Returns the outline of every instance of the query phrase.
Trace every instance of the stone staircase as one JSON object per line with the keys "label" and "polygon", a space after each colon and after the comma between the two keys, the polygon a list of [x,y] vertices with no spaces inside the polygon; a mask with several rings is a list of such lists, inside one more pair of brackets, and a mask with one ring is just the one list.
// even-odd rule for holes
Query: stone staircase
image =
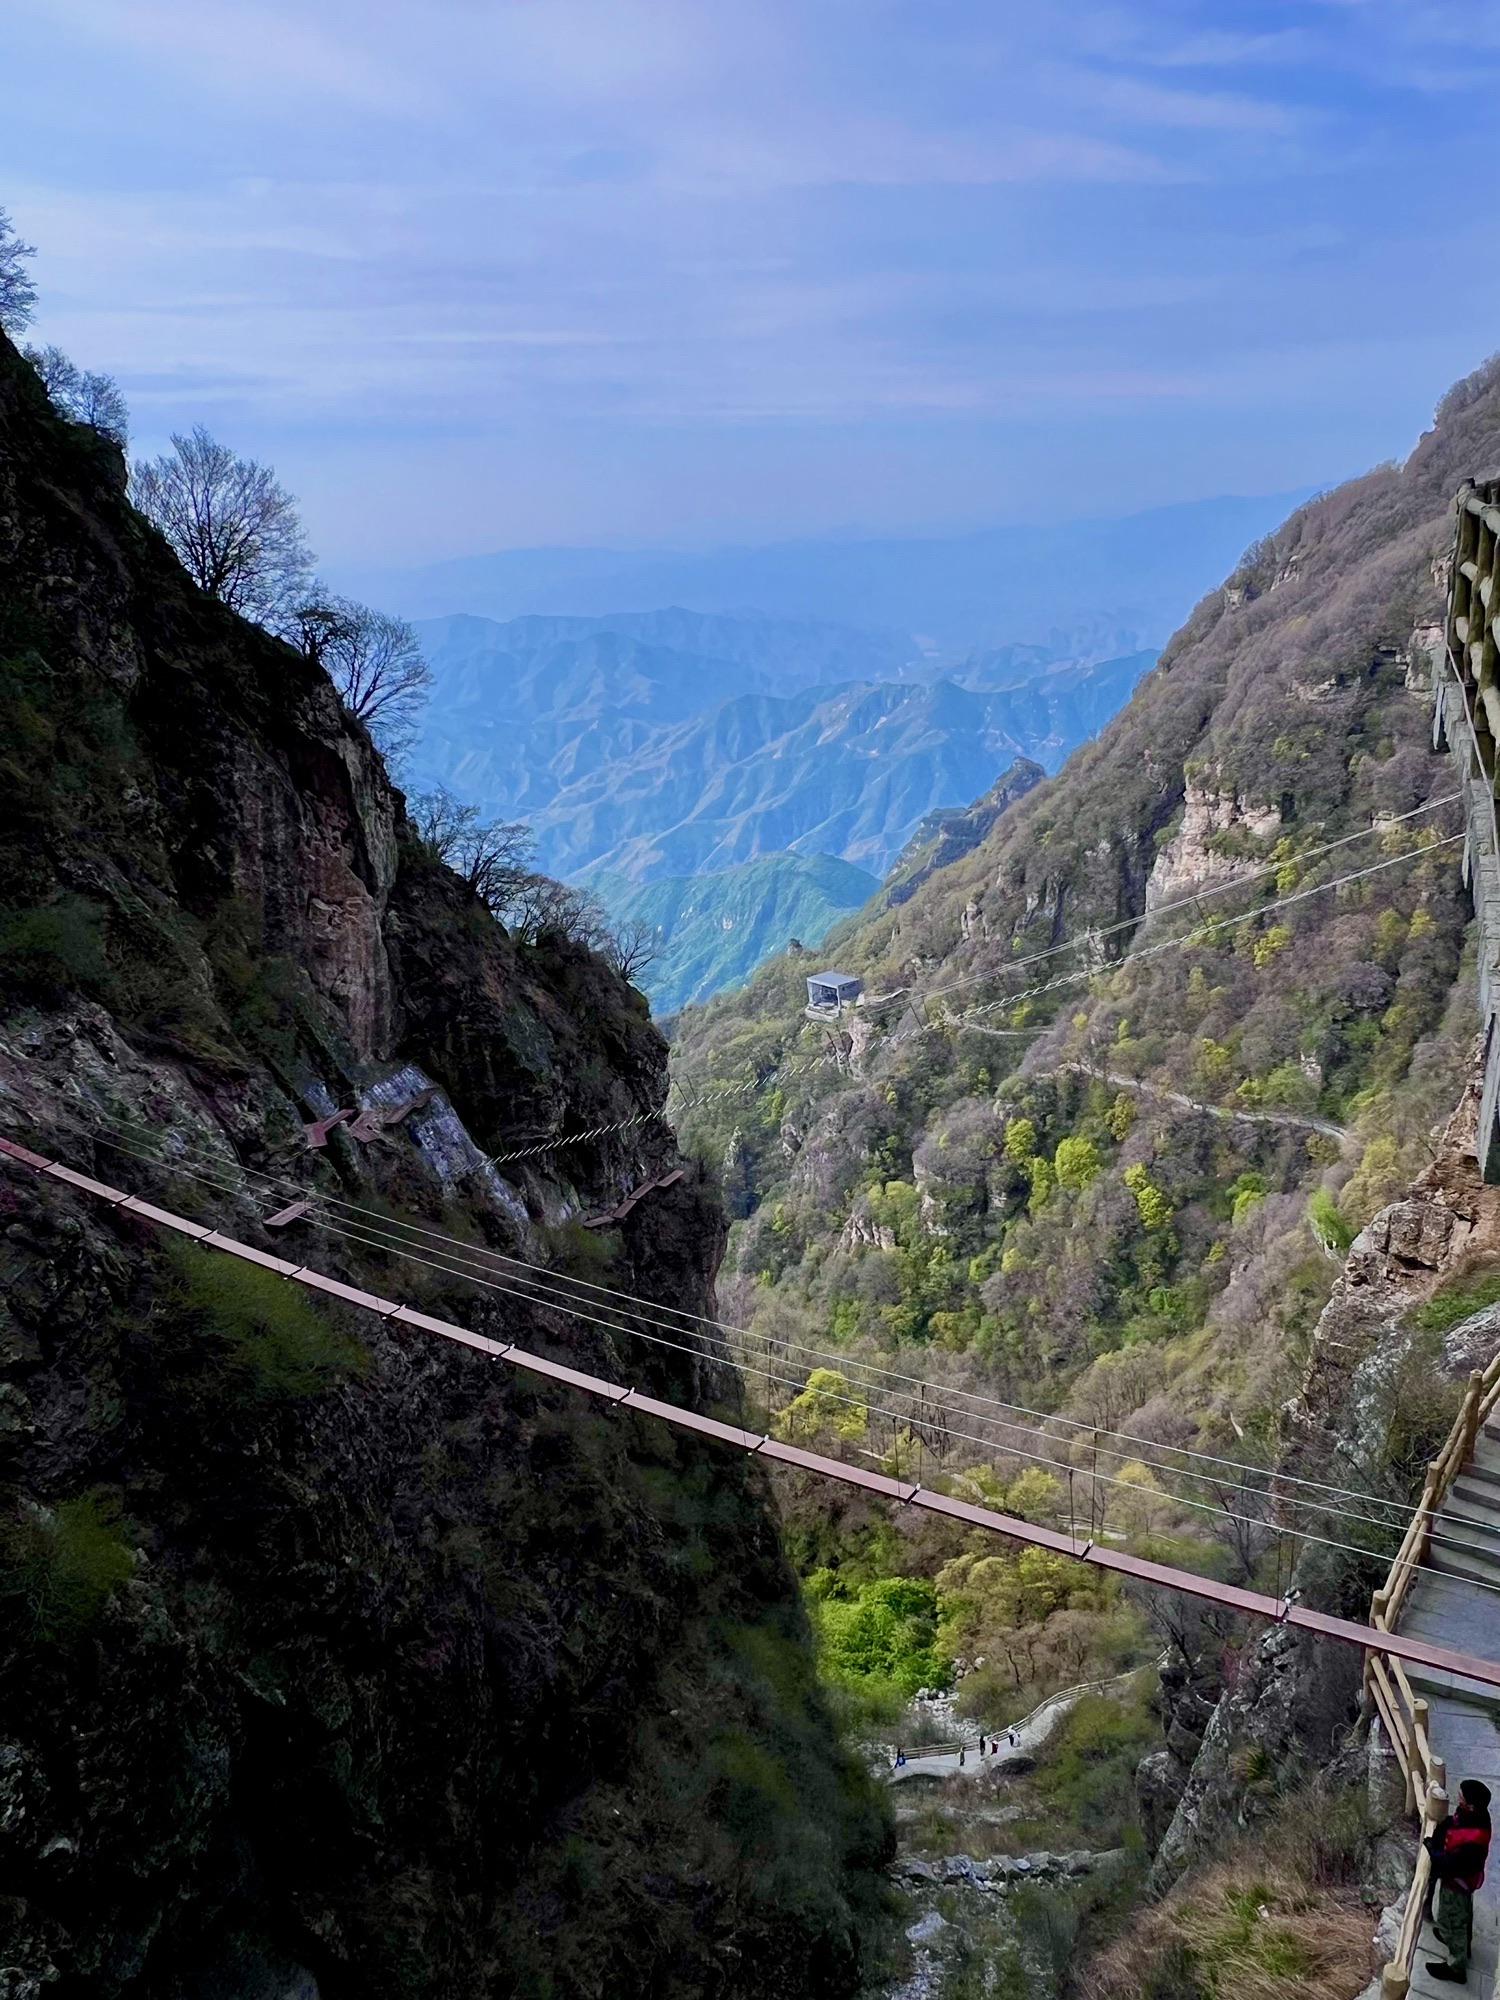
{"label": "stone staircase", "polygon": [[[1500,1659],[1500,1424],[1486,1424],[1478,1433],[1472,1458],[1453,1483],[1438,1515],[1438,1536],[1426,1557],[1427,1570],[1412,1587],[1401,1616],[1401,1630],[1480,1656]],[[1500,1691],[1461,1676],[1412,1665],[1408,1673],[1414,1692],[1429,1703],[1431,1739],[1447,1765],[1449,1793],[1455,1799],[1462,1778],[1479,1778],[1493,1789],[1500,1819]],[[1498,1843],[1487,1880],[1475,1902],[1475,1949],[1466,1989],[1429,1978],[1425,1960],[1445,1956],[1428,1926],[1424,1927],[1409,1992],[1413,1996],[1442,1996],[1464,1991],[1492,2000],[1500,1971],[1500,1847]]]}

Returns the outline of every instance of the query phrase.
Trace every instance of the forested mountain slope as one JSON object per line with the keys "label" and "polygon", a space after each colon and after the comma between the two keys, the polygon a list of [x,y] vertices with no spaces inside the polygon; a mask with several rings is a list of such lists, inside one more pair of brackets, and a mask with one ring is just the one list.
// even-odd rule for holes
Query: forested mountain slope
{"label": "forested mountain slope", "polygon": [[[789,696],[743,696],[656,734],[610,766],[573,783],[534,818],[541,852],[550,866],[567,876],[604,868],[636,879],[724,868],[777,851],[829,854],[882,875],[927,813],[977,797],[1018,755],[1052,763],[1093,729],[1098,712],[1088,689],[1079,693],[1059,675],[1006,690],[970,689],[944,679],[927,685],[853,683]],[[1152,657],[1137,653],[1102,678],[1118,705]]]}
{"label": "forested mountain slope", "polygon": [[[1451,1043],[1438,1033],[1463,952],[1464,894],[1451,848],[1415,852],[1456,825],[1452,811],[1405,822],[1309,865],[1300,855],[1452,791],[1449,769],[1430,749],[1428,709],[1408,683],[1416,631],[1439,616],[1434,561],[1448,549],[1452,489],[1472,467],[1500,461],[1500,375],[1491,367],[1453,391],[1417,452],[1302,507],[1197,608],[1115,723],[904,902],[833,934],[825,956],[905,999],[857,1018],[845,1062],[778,1085],[777,1060],[817,1038],[798,1016],[804,962],[789,957],[680,1024],[681,1071],[694,1085],[761,1072],[769,1084],[739,1113],[732,1100],[691,1130],[718,1157],[731,1147],[743,1224],[733,1253],[742,1271],[771,1270],[807,1301],[813,1322],[967,1349],[1016,1379],[1076,1369],[1126,1339],[1156,1347],[1207,1322],[1243,1252],[1219,1190],[1240,1171],[1260,1175],[1268,1192],[1327,1183],[1356,1223],[1419,1148],[1418,1132],[1457,1095]],[[1192,909],[1104,937],[1095,953],[1015,964],[1202,888],[1263,870],[1244,892],[1204,905],[1205,916],[1251,910],[1347,869],[1411,853],[1400,866],[1155,955],[1145,947],[1197,927]],[[1099,1150],[1087,1186],[1060,1188],[1001,1140],[1020,1113],[1034,1122],[1039,1159],[1072,1133]],[[1316,1115],[1353,1132],[1347,1149],[1311,1128],[1179,1116],[1131,1080],[1181,1089],[1215,1109]],[[1152,1231],[1121,1174],[1145,1165],[1173,1220]],[[927,1269],[919,1287],[900,1282],[879,1232],[894,1233]],[[1093,965],[1094,975],[1023,999],[1020,991]],[[924,1033],[901,1034],[900,1007],[924,1015]],[[1281,1209],[1273,1202],[1248,1227],[1258,1239]],[[828,1245],[829,1210],[845,1233]]]}
{"label": "forested mountain slope", "polygon": [[[638,1996],[851,1991],[886,1838],[882,1814],[836,1744],[814,1680],[805,1622],[758,1476],[663,1428],[620,1418],[456,1348],[348,1314],[57,1187],[6,1173],[0,1195],[0,1984],[13,1996],[196,1996]],[[36,374],[0,341],[0,1129],[107,1181],[334,1274],[683,1401],[734,1402],[725,1373],[382,1248],[392,1218],[706,1311],[723,1227],[713,1192],[692,1174],[601,1237],[576,1222],[675,1157],[661,1123],[496,1171],[483,1160],[524,1130],[591,1127],[660,1105],[666,1054],[639,995],[567,937],[518,944],[418,839],[378,757],[320,669],[198,592],[127,500],[118,449],[53,414]],[[284,1179],[358,1206],[363,1226],[264,1228]],[[367,1101],[414,1110],[365,1144],[341,1130],[310,1155],[304,1123]]]}
{"label": "forested mountain slope", "polygon": [[671,608],[590,618],[526,616],[503,622],[463,615],[423,620],[418,632],[435,677],[416,764],[424,780],[440,780],[488,812],[535,812],[575,784],[629,756],[655,732],[745,694],[790,694],[843,681],[901,680],[917,665],[917,648],[910,640],[803,620],[707,615]]}
{"label": "forested mountain slope", "polygon": [[[1301,507],[1200,604],[1116,721],[986,829],[982,810],[953,824],[957,852],[913,855],[912,882],[829,936],[818,958],[863,976],[866,1001],[832,1022],[803,1018],[808,955],[793,954],[676,1024],[687,1137],[722,1176],[735,1217],[723,1294],[776,1423],[792,1434],[1056,1526],[1224,1578],[1362,1617],[1394,1548],[1380,1505],[1407,1506],[1452,1418],[1464,1373],[1494,1350],[1497,1220],[1456,1121],[1441,1151],[1429,1152],[1473,1075],[1474,968],[1452,763],[1432,750],[1429,684],[1458,481],[1500,468],[1500,365],[1455,387],[1412,455]],[[1050,1911],[1089,1993],[1212,1992],[1226,1944],[1212,1912],[1243,1903],[1267,1928],[1234,1951],[1281,1950],[1267,1902],[1316,1914],[1360,1885],[1378,1902],[1405,1888],[1410,1857],[1381,1847],[1393,1813],[1367,1791],[1356,1665],[1337,1648],[1251,1632],[1159,1593],[1100,1587],[1080,1564],[833,1506],[815,1488],[787,1486],[782,1502],[832,1673],[870,1697],[957,1673],[959,1710],[993,1729],[1053,1690],[1139,1662],[1157,1683],[1145,1709],[1101,1721],[1076,1781],[1095,1816],[1122,1814],[1180,1917],[1131,1927],[1100,1957],[1101,1913]],[[1276,1523],[1257,1497],[1272,1471],[1356,1492],[1284,1486]],[[1308,1990],[1266,1956],[1267,1993]],[[1346,1990],[1369,1975],[1355,1926]]]}
{"label": "forested mountain slope", "polygon": [[637,885],[618,877],[596,876],[589,885],[622,925],[647,929],[661,944],[641,983],[649,988],[655,1013],[663,1017],[694,1000],[705,999],[736,979],[747,979],[766,958],[793,941],[817,946],[834,923],[865,904],[880,886],[876,877],[850,864],[822,855],[774,854],[713,874],[663,878]]}
{"label": "forested mountain slope", "polygon": [[[1462,475],[1500,465],[1500,371],[1492,364],[1454,390],[1406,464],[1385,466],[1299,509],[1200,604],[1115,723],[906,900],[833,933],[822,954],[892,999],[845,1020],[828,1061],[802,1075],[777,1069],[824,1038],[800,1017],[806,960],[790,956],[680,1023],[679,1064],[690,1090],[759,1080],[692,1113],[691,1138],[723,1170],[738,1217],[730,1258],[755,1324],[869,1354],[921,1348],[924,1369],[1056,1408],[1109,1410],[1149,1436],[1273,1435],[1340,1244],[1410,1177],[1430,1129],[1456,1102],[1473,1015],[1462,969],[1467,912],[1457,861],[1455,808],[1399,819],[1453,790],[1449,766],[1431,750],[1424,650],[1441,604],[1433,567],[1450,546],[1452,493]],[[1300,892],[1382,861],[1395,864],[1326,894]],[[1130,924],[1193,890],[1244,887]],[[1035,956],[1101,931],[1088,952]],[[1247,916],[1208,932],[1199,917]]]}
{"label": "forested mountain slope", "polygon": [[860,905],[921,820],[935,809],[960,809],[1022,751],[1052,766],[1117,710],[1155,655],[1061,658],[1042,645],[971,653],[945,679],[912,641],[804,620],[667,610],[586,618],[523,617],[503,624],[466,615],[430,621],[421,630],[435,682],[409,766],[414,789],[444,786],[491,818],[526,818],[544,868],[593,888],[619,923],[651,922],[658,953],[644,980],[659,1013],[738,981],[796,936],[814,943],[835,919]]}

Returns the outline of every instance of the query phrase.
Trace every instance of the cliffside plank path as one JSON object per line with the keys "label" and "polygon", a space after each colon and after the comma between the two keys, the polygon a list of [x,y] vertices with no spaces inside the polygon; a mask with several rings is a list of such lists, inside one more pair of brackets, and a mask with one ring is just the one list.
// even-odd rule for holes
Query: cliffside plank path
{"label": "cliffside plank path", "polygon": [[197,1242],[203,1249],[235,1257],[389,1324],[452,1341],[516,1368],[764,1459],[796,1467],[905,1506],[912,1506],[1095,1566],[1142,1585],[1190,1595],[1274,1625],[1287,1625],[1394,1662],[1403,1662],[1500,1690],[1500,1660],[1486,1659],[1418,1637],[1316,1612],[1288,1597],[1246,1589],[1132,1555],[1098,1541],[1040,1526],[914,1483],[843,1462],[564,1365],[503,1340],[497,1340],[279,1257],[75,1170],[7,1138],[0,1138],[0,1156],[8,1167],[50,1180],[111,1208]]}

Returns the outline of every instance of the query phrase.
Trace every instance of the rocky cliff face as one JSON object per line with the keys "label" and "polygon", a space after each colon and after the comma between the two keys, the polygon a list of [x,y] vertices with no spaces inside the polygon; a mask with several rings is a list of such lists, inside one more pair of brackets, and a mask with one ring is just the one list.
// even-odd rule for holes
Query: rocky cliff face
{"label": "rocky cliff face", "polygon": [[[735,1994],[776,1981],[831,1995],[857,1978],[857,1920],[885,1848],[884,1820],[836,1749],[813,1683],[803,1620],[758,1480],[743,1463],[438,1345],[322,1309],[48,1184],[5,1176],[0,1202],[0,1983],[10,1997]],[[118,453],[54,417],[29,369],[0,341],[0,1128],[117,1184],[272,1248],[262,1218],[302,1187],[342,1201],[335,1225],[274,1240],[314,1265],[676,1399],[733,1403],[732,1381],[710,1358],[646,1343],[633,1317],[565,1312],[490,1250],[693,1311],[709,1310],[723,1223],[696,1172],[597,1236],[576,1223],[674,1157],[664,1123],[494,1168],[484,1155],[658,1109],[665,1051],[637,995],[566,938],[519,947],[417,842],[378,757],[318,669],[197,593],[127,502]],[[368,1144],[339,1133],[310,1155],[302,1125],[343,1106],[423,1104]],[[423,1237],[426,1262],[389,1248],[392,1217],[465,1241],[470,1255]]]}
{"label": "rocky cliff face", "polygon": [[[1380,1211],[1355,1241],[1316,1328],[1301,1390],[1285,1412],[1288,1447],[1282,1471],[1376,1493],[1390,1489],[1394,1457],[1400,1469],[1399,1433],[1411,1426],[1413,1446],[1438,1442],[1419,1436],[1423,1406],[1432,1404],[1435,1428],[1452,1415],[1442,1397],[1443,1384],[1456,1390],[1500,1348],[1500,1311],[1490,1308],[1462,1319],[1443,1340],[1425,1339],[1411,1312],[1443,1285],[1500,1256],[1500,1189],[1483,1184],[1473,1154],[1479,1090],[1476,1075],[1443,1135],[1429,1167],[1403,1197]],[[1140,1777],[1160,1823],[1167,1803],[1174,1807],[1155,1854],[1153,1885],[1163,1889],[1187,1867],[1221,1852],[1225,1837],[1252,1824],[1275,1804],[1275,1791],[1324,1772],[1359,1714],[1360,1675],[1357,1655],[1282,1629],[1265,1634],[1237,1679],[1210,1710],[1199,1698],[1197,1735],[1181,1731],[1170,1714],[1166,1750],[1149,1759]],[[1368,1615],[1368,1568],[1333,1551],[1308,1545],[1292,1579],[1313,1600],[1354,1618]],[[1180,1660],[1163,1682],[1174,1693],[1190,1678]],[[1243,1782],[1252,1769],[1276,1774],[1276,1787]]]}

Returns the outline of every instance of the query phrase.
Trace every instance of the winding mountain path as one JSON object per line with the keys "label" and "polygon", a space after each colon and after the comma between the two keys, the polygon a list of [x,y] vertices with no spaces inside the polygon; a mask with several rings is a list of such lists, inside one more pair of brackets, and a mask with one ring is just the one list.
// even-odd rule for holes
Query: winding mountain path
{"label": "winding mountain path", "polygon": [[1209,1104],[1166,1086],[1124,1073],[1099,1069],[1083,1063],[1069,1061],[1056,1065],[1057,1071],[1066,1071],[1101,1080],[1117,1088],[1147,1093],[1184,1108],[1227,1121],[1260,1124],[1290,1129],[1311,1130],[1335,1139],[1346,1148],[1354,1142],[1348,1129],[1332,1121],[1313,1114],[1301,1114],[1285,1111],[1261,1111]]}
{"label": "winding mountain path", "polygon": [[[1051,1695],[1020,1721],[1001,1730],[984,1729],[983,1736],[1001,1738],[1001,1747],[993,1754],[981,1756],[976,1741],[963,1745],[963,1763],[958,1749],[909,1758],[905,1764],[888,1772],[889,1781],[896,1784],[912,1778],[982,1775],[986,1772],[1020,1768],[1028,1764],[1083,1695],[1123,1685],[1142,1671],[1135,1667],[1109,1679],[1079,1684]],[[1013,1733],[1017,1739],[1014,1745],[1008,1741]]]}

